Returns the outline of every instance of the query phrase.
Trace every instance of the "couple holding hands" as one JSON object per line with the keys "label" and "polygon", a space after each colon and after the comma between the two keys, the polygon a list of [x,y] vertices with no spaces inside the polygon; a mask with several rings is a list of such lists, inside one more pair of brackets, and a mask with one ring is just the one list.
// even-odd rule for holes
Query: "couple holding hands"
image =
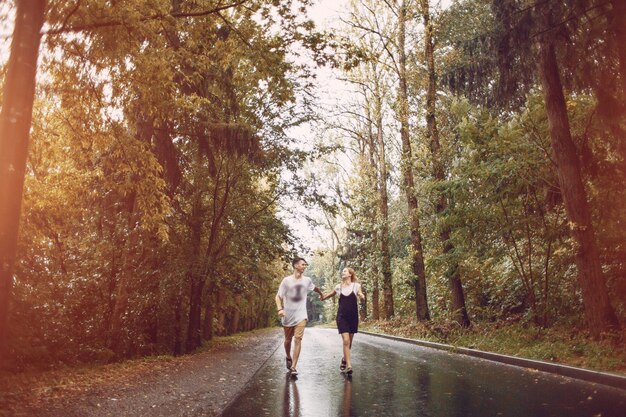
{"label": "couple holding hands", "polygon": [[[338,331],[342,338],[343,346],[343,357],[341,361],[340,370],[348,375],[352,374],[352,367],[350,353],[354,334],[358,332],[358,307],[357,298],[366,299],[357,280],[355,272],[352,268],[343,268],[341,275],[341,283],[336,286],[333,291],[326,295],[323,294],[320,288],[315,286],[310,278],[303,275],[304,271],[308,265],[304,259],[299,257],[292,260],[293,273],[282,280],[275,298],[277,308],[285,334],[284,346],[286,354],[286,366],[292,375],[296,376],[298,372],[296,368],[301,349],[301,344],[308,317],[306,307],[307,293],[312,290],[319,294],[322,301],[339,294],[339,305],[336,319]],[[291,350],[293,338],[295,341],[292,354]]]}

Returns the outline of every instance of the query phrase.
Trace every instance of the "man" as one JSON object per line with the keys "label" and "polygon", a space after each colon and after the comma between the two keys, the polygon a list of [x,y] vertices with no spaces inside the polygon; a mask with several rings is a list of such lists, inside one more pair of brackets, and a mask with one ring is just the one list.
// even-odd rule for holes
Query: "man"
{"label": "man", "polygon": [[[315,286],[310,278],[303,275],[304,271],[308,265],[303,258],[297,257],[292,262],[293,274],[284,278],[281,283],[275,298],[278,314],[281,318],[281,322],[283,326],[285,335],[284,346],[286,354],[286,365],[293,376],[297,375],[296,367],[301,349],[301,343],[308,318],[306,306],[307,296],[308,292],[313,290],[322,296],[322,290]],[[291,351],[292,339],[295,338],[295,342],[292,356]]]}

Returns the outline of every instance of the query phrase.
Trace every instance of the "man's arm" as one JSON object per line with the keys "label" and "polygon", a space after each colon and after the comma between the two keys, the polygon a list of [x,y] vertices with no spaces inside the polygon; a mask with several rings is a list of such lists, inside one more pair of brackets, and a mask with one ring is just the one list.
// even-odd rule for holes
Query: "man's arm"
{"label": "man's arm", "polygon": [[318,293],[320,297],[323,297],[323,294],[320,288],[316,286],[313,291]]}
{"label": "man's arm", "polygon": [[277,294],[275,297],[276,308],[279,316],[282,317],[284,316],[284,311],[283,307],[282,298]]}

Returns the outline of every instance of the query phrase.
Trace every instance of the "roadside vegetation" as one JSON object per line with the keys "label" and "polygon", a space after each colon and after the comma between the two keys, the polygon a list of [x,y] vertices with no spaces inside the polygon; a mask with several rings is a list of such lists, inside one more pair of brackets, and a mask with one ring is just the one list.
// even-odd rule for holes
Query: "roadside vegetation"
{"label": "roadside vegetation", "polygon": [[553,327],[546,330],[518,323],[476,323],[468,330],[452,324],[448,321],[423,323],[410,318],[387,321],[367,321],[360,324],[360,329],[366,331],[447,344],[454,346],[480,350],[525,358],[552,362],[589,369],[626,375],[626,345],[623,334],[600,340],[594,340],[586,333],[571,327]]}
{"label": "roadside vegetation", "polygon": [[[354,267],[368,297],[360,312],[364,329],[507,354],[623,373],[626,314],[626,142],[626,49],[622,40],[626,9],[615,1],[569,0],[563,2],[511,0],[458,0],[444,7],[437,1],[388,1],[360,0],[352,2],[338,34],[345,50],[337,70],[351,86],[352,95],[344,94],[322,128],[325,143],[340,147],[317,168],[323,171],[336,209],[319,216],[319,225],[329,230],[325,244],[316,252],[310,268],[329,292],[338,282],[342,267]],[[325,320],[333,321],[337,304],[324,305]]]}

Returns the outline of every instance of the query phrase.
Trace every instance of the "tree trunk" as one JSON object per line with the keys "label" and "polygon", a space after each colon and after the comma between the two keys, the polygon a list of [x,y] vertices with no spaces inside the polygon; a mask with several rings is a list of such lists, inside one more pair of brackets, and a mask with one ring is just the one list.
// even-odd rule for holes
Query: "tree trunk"
{"label": "tree trunk", "polygon": [[[230,186],[228,178],[225,182],[225,190],[217,211],[213,213],[207,245],[202,256],[200,250],[203,230],[205,223],[203,218],[206,214],[201,201],[202,195],[198,194],[193,210],[192,219],[192,260],[192,283],[191,287],[187,342],[187,349],[200,347],[201,343],[201,330],[202,299],[204,288],[210,275],[214,264],[219,257],[218,235],[229,195]],[[213,198],[217,200],[219,193],[219,175],[215,180]]]}
{"label": "tree trunk", "polygon": [[[426,282],[421,233],[420,228],[418,203],[415,192],[414,178],[412,168],[412,153],[409,132],[408,92],[406,71],[405,30],[405,23],[407,19],[407,9],[404,0],[400,6],[398,16],[398,44],[399,62],[398,73],[399,81],[398,114],[401,127],[402,153],[401,165],[404,189],[407,198],[411,243],[411,251],[414,290],[416,315],[419,320],[429,320],[430,318],[427,301],[426,288]],[[385,318],[389,319],[393,314],[393,298],[391,282],[384,281],[385,311]]]}
{"label": "tree trunk", "polygon": [[197,194],[193,203],[190,225],[191,232],[190,236],[191,252],[191,261],[186,276],[190,284],[189,303],[189,309],[186,344],[186,352],[191,352],[201,345],[201,327],[202,299],[206,278],[203,272],[203,263],[200,254],[200,249],[202,238],[202,229],[204,225],[203,217],[204,211],[202,208],[201,195]]}
{"label": "tree trunk", "polygon": [[610,29],[613,33],[615,45],[616,45],[619,62],[621,85],[621,97],[622,99],[626,98],[626,0],[611,0],[612,10],[607,16],[609,20],[609,25]]}
{"label": "tree trunk", "polygon": [[217,295],[217,304],[216,309],[218,316],[218,327],[217,331],[218,335],[225,335],[225,327],[226,313],[225,308],[226,298],[227,294],[225,289],[219,288]]}
{"label": "tree trunk", "polygon": [[[391,286],[392,279],[391,266],[391,257],[389,247],[388,193],[387,184],[388,174],[386,162],[386,147],[383,132],[382,96],[379,79],[375,77],[378,69],[372,64],[371,72],[375,78],[374,82],[373,115],[376,131],[374,136],[371,121],[369,132],[369,154],[370,162],[374,168],[373,177],[374,186],[377,193],[377,206],[375,210],[375,216],[379,224],[379,229],[374,231],[373,246],[375,251],[380,250],[383,281]],[[378,279],[379,273],[376,256],[373,256],[372,269],[374,277],[373,290],[373,299],[372,318],[377,321],[380,317]],[[370,115],[368,105],[368,120]]]}
{"label": "tree trunk", "polygon": [[375,320],[380,320],[380,295],[379,282],[377,278],[376,278],[373,284],[372,297],[372,319]]}
{"label": "tree trunk", "polygon": [[[379,236],[380,232],[378,226],[379,214],[378,205],[380,204],[379,171],[378,163],[376,161],[376,144],[373,125],[372,109],[366,92],[364,90],[366,118],[368,129],[367,135],[368,141],[364,145],[368,150],[369,163],[372,169],[368,171],[368,182],[370,187],[374,188],[376,204],[371,207],[371,215],[374,220],[371,224],[371,240],[369,243],[369,254],[364,255],[366,259],[369,258],[371,269],[371,278],[361,287],[365,294],[365,289],[369,283],[372,289],[378,279],[379,272],[378,268]],[[361,320],[367,319],[367,299],[365,299],[361,306],[360,310]]]}
{"label": "tree trunk", "polygon": [[20,214],[33,106],[36,83],[36,73],[40,40],[40,31],[44,22],[45,0],[18,0],[15,17],[15,23],[6,75],[4,84],[2,109],[0,113],[0,356],[8,344],[9,305],[11,301],[13,286],[13,272],[15,261]]}
{"label": "tree trunk", "polygon": [[578,271],[578,279],[581,287],[587,324],[592,335],[597,338],[603,332],[620,326],[609,300],[605,279],[602,273],[598,248],[595,239],[595,234],[585,188],[582,180],[580,166],[575,145],[572,139],[564,96],[554,46],[549,37],[545,36],[539,40],[539,52],[538,69],[542,84],[548,118],[551,141],[561,189],[572,236],[575,242],[575,259]]}
{"label": "tree trunk", "polygon": [[183,295],[182,288],[180,288],[175,300],[174,317],[174,346],[173,351],[174,357],[183,354],[182,348],[182,344],[183,334],[182,335],[183,325],[182,321],[183,319],[183,304],[182,306]]}
{"label": "tree trunk", "polygon": [[255,329],[255,325],[253,319],[254,315],[255,315],[254,311],[255,303],[255,294],[250,294],[247,298],[247,308],[244,329],[245,331],[249,331]]}
{"label": "tree trunk", "polygon": [[[432,160],[433,175],[436,181],[441,182],[445,181],[445,173],[436,118],[436,84],[434,54],[433,29],[430,17],[428,0],[421,0],[421,7],[424,26],[425,59],[428,72],[428,82],[426,98],[426,116],[427,130],[430,141]],[[454,259],[449,265],[446,274],[451,294],[453,315],[456,321],[463,327],[469,327],[470,321],[467,312],[459,265]],[[435,209],[438,216],[443,225],[440,231],[440,236],[443,246],[443,253],[448,254],[454,251],[454,247],[450,240],[451,230],[443,218],[443,214],[448,206],[448,202],[444,192],[439,190]]]}
{"label": "tree trunk", "polygon": [[202,342],[201,331],[202,296],[205,282],[204,277],[190,273],[191,277],[190,295],[189,298],[190,303],[189,308],[188,327],[186,347],[186,352],[191,352],[200,346]]}
{"label": "tree trunk", "polygon": [[123,343],[123,333],[124,317],[127,313],[129,301],[129,288],[131,285],[131,280],[136,276],[135,271],[137,267],[137,261],[139,257],[137,250],[139,237],[138,224],[139,222],[138,215],[135,210],[136,198],[136,194],[132,192],[126,200],[122,210],[127,210],[126,214],[127,216],[126,229],[128,236],[123,240],[123,244],[117,248],[122,259],[121,265],[121,269],[118,274],[119,278],[117,285],[109,327],[107,345],[117,356],[122,357],[126,355],[128,346]]}
{"label": "tree trunk", "polygon": [[[620,154],[622,158],[622,169],[626,168],[626,137],[624,131],[620,126],[620,122],[624,120],[625,115],[626,97],[626,0],[611,0],[612,9],[607,15],[609,28],[613,35],[614,39],[614,43],[617,49],[617,54],[619,66],[619,89],[616,93],[616,99],[611,101],[606,107],[610,108],[610,111],[615,113],[613,119],[609,121],[612,126],[612,130],[619,140],[617,150]],[[603,89],[601,81],[598,87],[599,91]],[[611,96],[614,94],[608,91],[606,95]],[[599,101],[603,98],[597,97]]]}
{"label": "tree trunk", "polygon": [[231,320],[230,325],[229,334],[233,334],[238,332],[239,328],[240,314],[241,294],[236,294],[234,297],[234,304],[231,311]]}
{"label": "tree trunk", "polygon": [[214,300],[213,291],[214,289],[212,285],[208,290],[208,294],[206,296],[205,305],[204,307],[205,309],[203,327],[203,340],[212,340],[214,333],[213,319],[214,315]]}
{"label": "tree trunk", "polygon": [[[121,259],[121,268],[118,274],[119,280],[112,279],[111,283],[118,286],[110,288],[115,290],[115,298],[110,292],[110,310],[107,345],[118,357],[126,356],[128,346],[124,344],[123,335],[124,317],[127,313],[129,301],[129,288],[132,279],[136,276],[135,272],[137,265],[137,248],[139,237],[138,224],[139,220],[136,211],[136,193],[132,193],[124,199],[121,210],[126,212],[127,219],[126,230],[128,235],[123,240],[123,244],[117,247],[116,252]],[[136,123],[136,137],[141,140],[149,142],[153,129],[147,123]],[[115,226],[113,226],[111,235],[115,242]]]}
{"label": "tree trunk", "polygon": [[125,347],[122,341],[122,332],[123,318],[127,310],[129,294],[128,293],[128,282],[129,276],[127,271],[122,271],[115,296],[114,305],[109,328],[109,337],[107,342],[108,346],[116,355],[123,356],[123,351]]}

